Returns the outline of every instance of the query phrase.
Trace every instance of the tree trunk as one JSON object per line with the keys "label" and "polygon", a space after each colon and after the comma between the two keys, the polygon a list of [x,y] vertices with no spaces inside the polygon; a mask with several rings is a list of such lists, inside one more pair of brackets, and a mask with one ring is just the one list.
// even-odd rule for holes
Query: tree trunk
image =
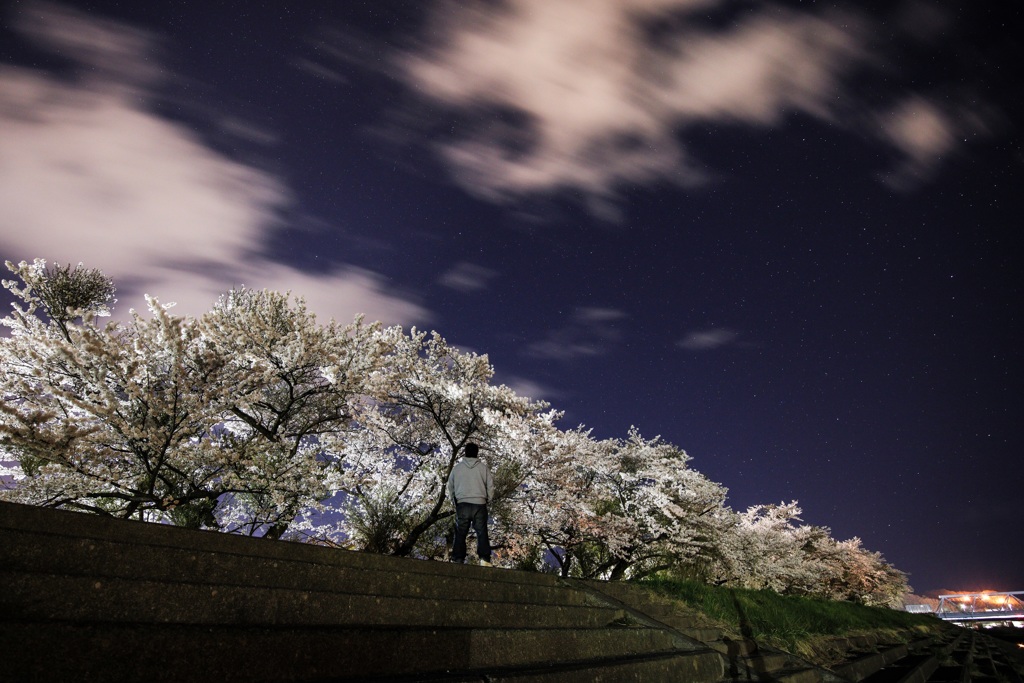
{"label": "tree trunk", "polygon": [[439,513],[439,507],[434,511],[425,519],[411,530],[405,540],[397,547],[393,553],[396,556],[408,556],[412,551],[416,543],[421,536],[438,522],[453,515],[453,512],[449,512]]}
{"label": "tree trunk", "polygon": [[631,564],[628,560],[621,559],[616,562],[609,578],[610,581],[618,581],[623,579],[626,571]]}
{"label": "tree trunk", "polygon": [[287,530],[289,526],[289,522],[280,522],[280,521],[273,524],[264,535],[262,538],[274,540],[279,540]]}
{"label": "tree trunk", "polygon": [[453,512],[440,513],[447,496],[447,485],[456,461],[463,446],[473,432],[471,431],[457,444],[450,441],[453,445],[452,452],[445,475],[441,483],[439,493],[434,505],[428,516],[411,530],[406,538],[396,549],[393,554],[397,556],[409,556],[419,538],[437,522],[454,514]]}

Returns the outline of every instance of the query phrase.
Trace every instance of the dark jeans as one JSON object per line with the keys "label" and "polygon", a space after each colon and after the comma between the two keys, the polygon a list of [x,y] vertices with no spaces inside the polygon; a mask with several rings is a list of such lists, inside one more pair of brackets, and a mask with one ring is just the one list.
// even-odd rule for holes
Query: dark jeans
{"label": "dark jeans", "polygon": [[477,555],[480,560],[490,562],[491,558],[491,549],[487,530],[488,513],[486,504],[464,503],[457,503],[456,508],[455,534],[451,558],[452,562],[464,562],[467,553],[466,540],[471,523],[475,531],[477,538]]}

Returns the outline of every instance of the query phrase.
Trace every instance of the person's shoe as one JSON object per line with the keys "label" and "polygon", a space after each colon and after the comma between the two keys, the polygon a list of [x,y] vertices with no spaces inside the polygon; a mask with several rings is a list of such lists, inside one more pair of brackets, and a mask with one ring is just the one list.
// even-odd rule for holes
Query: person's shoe
{"label": "person's shoe", "polygon": [[490,561],[482,560],[480,562],[480,566],[487,567],[493,567],[493,565]]}

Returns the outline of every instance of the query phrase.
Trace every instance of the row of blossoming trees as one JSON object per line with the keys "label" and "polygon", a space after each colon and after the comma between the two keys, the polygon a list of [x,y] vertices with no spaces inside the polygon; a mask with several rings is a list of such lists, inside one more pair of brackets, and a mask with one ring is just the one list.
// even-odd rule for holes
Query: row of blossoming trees
{"label": "row of blossoming trees", "polygon": [[496,498],[492,505],[496,556],[507,566],[555,570],[567,576],[637,578],[664,571],[722,584],[893,605],[907,589],[905,576],[854,539],[837,543],[826,528],[800,524],[797,503],[757,506],[738,513],[725,506],[726,489],[689,467],[689,456],[675,445],[631,431],[623,438],[598,440],[586,428],[559,429],[559,412],[492,382],[493,370],[485,356],[457,351],[439,335],[356,321],[346,326],[319,323],[300,301],[276,292],[241,289],[228,292],[201,318],[178,317],[150,298],[148,316],[133,313],[129,322],[98,322],[113,302],[113,284],[99,271],[35,263],[6,264],[19,278],[3,284],[18,300],[0,323],[10,329],[0,348],[0,460],[4,461],[2,498],[11,501],[270,537],[298,537],[376,552],[437,558],[445,556],[453,511],[444,493],[447,480],[467,441],[478,442],[495,472]]}

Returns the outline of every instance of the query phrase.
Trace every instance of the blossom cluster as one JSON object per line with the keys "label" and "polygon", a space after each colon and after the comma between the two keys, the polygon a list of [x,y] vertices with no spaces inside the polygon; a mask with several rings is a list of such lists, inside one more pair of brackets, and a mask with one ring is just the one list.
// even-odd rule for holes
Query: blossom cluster
{"label": "blossom cluster", "polygon": [[287,537],[367,551],[441,559],[450,548],[452,505],[445,492],[448,479],[467,442],[476,442],[495,477],[495,494],[491,506],[495,558],[507,566],[560,572],[563,576],[638,578],[658,572],[673,572],[725,584],[889,605],[906,589],[906,577],[854,539],[838,543],[825,528],[798,524],[797,504],[757,506],[739,514],[726,507],[726,489],[690,467],[690,457],[681,448],[633,429],[623,438],[597,440],[588,428],[559,429],[560,412],[494,382],[487,356],[458,350],[437,333],[354,320],[351,324],[320,323],[301,300],[274,291],[231,290],[200,318],[180,317],[151,297],[147,316],[133,311],[128,322],[97,323],[114,292],[94,271],[49,268],[40,260],[7,265],[21,280],[3,282],[19,301],[0,323],[11,332],[0,340],[0,461],[4,462],[0,499],[273,538]]}

